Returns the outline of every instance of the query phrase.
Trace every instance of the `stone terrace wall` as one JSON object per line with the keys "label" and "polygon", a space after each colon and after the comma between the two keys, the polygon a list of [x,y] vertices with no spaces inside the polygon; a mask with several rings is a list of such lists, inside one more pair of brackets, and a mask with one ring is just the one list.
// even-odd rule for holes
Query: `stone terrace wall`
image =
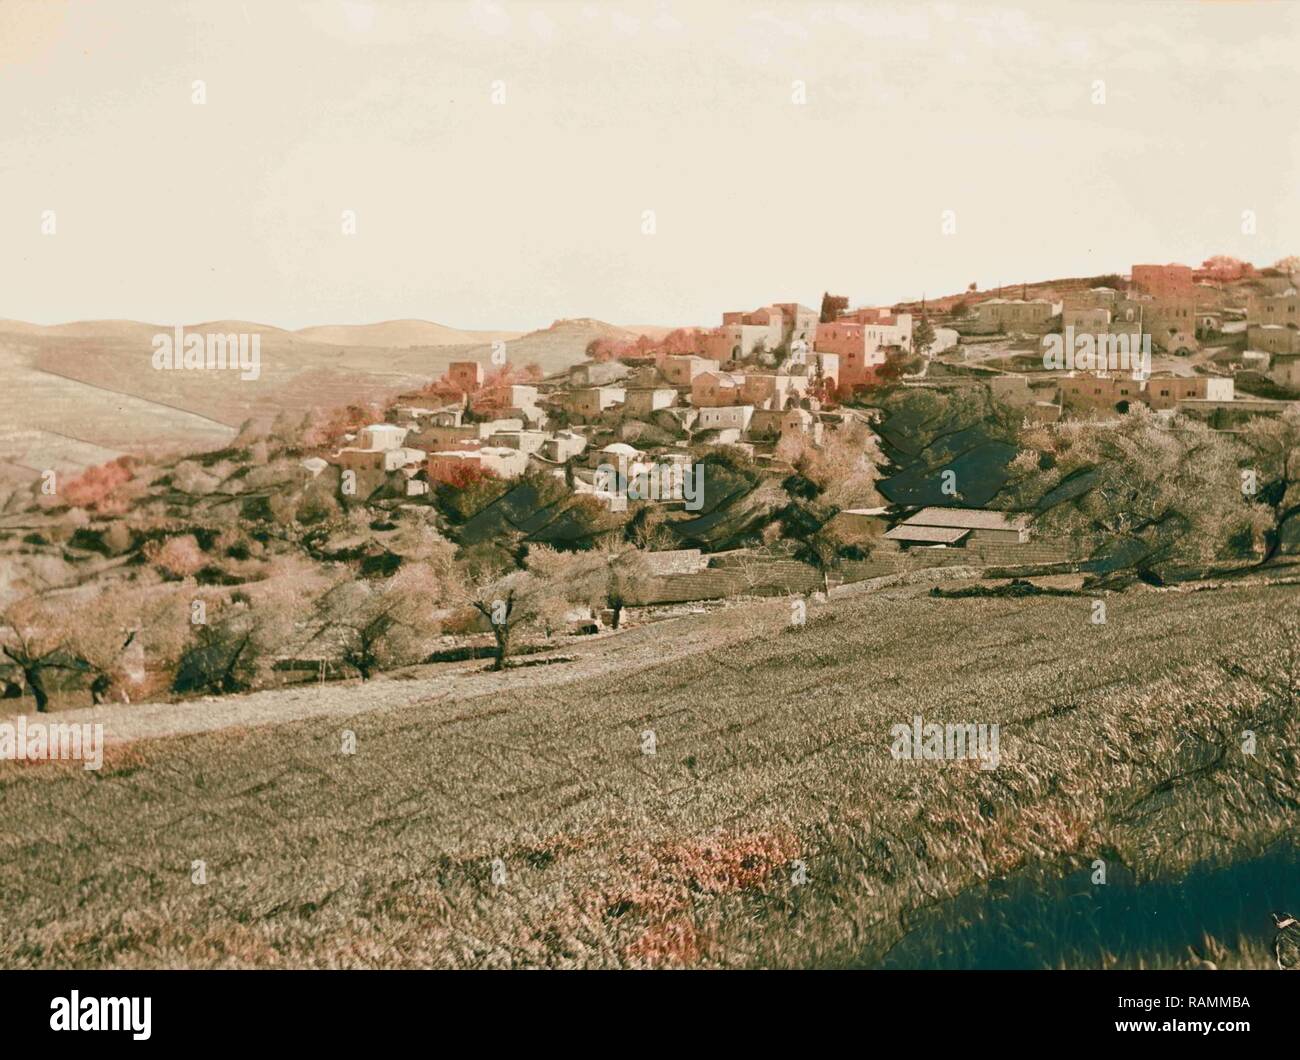
{"label": "stone terrace wall", "polygon": [[[808,565],[789,558],[774,558],[757,555],[747,560],[739,553],[730,553],[722,564],[693,573],[652,578],[638,604],[680,603],[748,595],[782,595],[817,591],[823,588],[822,574]],[[966,548],[900,550],[891,541],[878,546],[868,560],[846,561],[830,575],[831,586],[890,576],[902,572],[948,566],[967,566],[979,568],[1015,568],[1071,564],[1070,554],[1063,544],[1036,539],[1024,544],[991,542]]]}

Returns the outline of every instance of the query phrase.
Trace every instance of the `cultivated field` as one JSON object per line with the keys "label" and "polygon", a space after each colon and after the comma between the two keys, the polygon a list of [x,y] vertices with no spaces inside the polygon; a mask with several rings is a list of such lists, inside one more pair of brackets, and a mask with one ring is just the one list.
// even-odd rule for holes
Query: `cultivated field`
{"label": "cultivated field", "polygon": [[[349,686],[331,686],[332,715],[269,725],[265,708],[243,714],[254,724],[114,746],[99,774],[64,765],[0,766],[0,966],[810,966],[932,963],[935,951],[966,952],[934,925],[950,899],[997,879],[1051,894],[1050,883],[1023,883],[1029,870],[1050,881],[1104,860],[1114,887],[1181,878],[1193,864],[1242,864],[1296,831],[1300,789],[1297,749],[1297,588],[1257,586],[1184,593],[1137,590],[1107,598],[1107,623],[1093,626],[1087,597],[934,599],[910,587],[812,607],[806,626],[792,626],[786,601],[746,605],[635,629],[578,658],[450,684],[445,669],[366,687],[345,717]],[[1202,914],[1195,908],[1138,947],[1102,922],[1069,953],[1051,947],[1063,903],[1038,902],[1027,964],[1180,964],[1208,954],[1221,966],[1266,964],[1273,894],[1243,886]],[[889,728],[913,718],[1001,725],[1000,766],[893,760]],[[194,702],[166,707],[178,717],[213,705]],[[344,729],[356,732],[356,754],[341,754]],[[205,862],[207,884],[191,883],[194,862]],[[1087,876],[1066,904],[1089,901]],[[1255,733],[1255,754],[1242,753],[1242,731]]]}

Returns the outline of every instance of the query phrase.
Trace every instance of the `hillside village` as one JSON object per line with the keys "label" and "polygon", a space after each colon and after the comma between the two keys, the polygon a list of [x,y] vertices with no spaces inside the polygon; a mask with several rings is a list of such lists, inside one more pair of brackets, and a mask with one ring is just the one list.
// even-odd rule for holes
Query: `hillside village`
{"label": "hillside village", "polygon": [[[655,469],[688,467],[694,446],[736,446],[765,471],[786,476],[794,471],[790,453],[821,446],[828,434],[865,421],[859,406],[889,386],[957,390],[979,383],[1030,422],[1051,423],[1066,418],[1115,419],[1135,405],[1204,418],[1220,426],[1296,408],[1300,393],[1289,394],[1300,358],[1293,274],[1210,260],[1199,269],[1181,265],[1135,265],[1123,290],[1104,284],[1041,290],[1033,297],[942,300],[933,306],[844,309],[831,297],[821,312],[796,303],[774,303],[752,311],[726,311],[718,328],[675,330],[661,342],[592,342],[589,362],[523,383],[504,372],[489,380],[480,362],[458,362],[429,390],[401,396],[383,424],[370,425],[333,460],[356,475],[359,493],[372,496],[386,476],[400,470],[413,497],[440,483],[461,486],[482,475],[511,480],[531,471],[560,477],[574,493],[594,497],[611,510],[625,510],[628,498],[683,506],[680,486],[668,496],[651,487]],[[1102,353],[1095,363],[1066,372],[1046,366],[1040,350],[1048,336],[1095,336]],[[1106,341],[1120,336],[1137,355],[1145,343],[1158,357],[1133,370],[1106,359]],[[884,539],[907,539],[892,530]]]}
{"label": "hillside village", "polygon": [[[486,382],[483,364],[460,361],[432,389],[445,403],[431,406],[427,392],[404,395],[383,429],[370,428],[362,445],[344,448],[336,460],[377,485],[375,475],[402,467],[414,495],[432,483],[461,481],[469,469],[510,479],[533,469],[554,472],[586,453],[585,467],[567,478],[573,488],[614,504],[616,497],[593,486],[593,466],[606,459],[622,460],[632,477],[645,473],[650,459],[682,461],[695,444],[740,446],[762,465],[773,466],[782,441],[797,440],[819,445],[824,433],[853,418],[852,399],[891,383],[935,387],[958,384],[938,373],[926,379],[927,364],[974,369],[999,399],[1044,422],[1080,415],[1114,417],[1135,403],[1202,416],[1280,414],[1300,398],[1283,393],[1300,379],[1300,324],[1294,275],[1206,263],[1199,270],[1183,265],[1134,265],[1126,289],[1103,285],[1015,298],[959,299],[920,308],[927,336],[914,342],[914,314],[897,308],[840,309],[831,316],[795,303],[776,303],[751,311],[725,312],[718,328],[675,331],[663,343],[593,343],[594,361],[528,383]],[[1068,330],[1077,335],[1125,337],[1136,352],[1145,338],[1161,359],[1141,377],[1106,363],[1065,372],[1041,366],[1041,339]],[[473,408],[480,404],[494,414],[474,417]],[[1020,352],[1008,356],[1007,340]]]}
{"label": "hillside village", "polygon": [[[722,312],[718,326],[597,336],[579,363],[549,370],[512,360],[510,338],[495,339],[485,359],[456,361],[421,387],[246,425],[228,446],[161,462],[133,457],[12,490],[0,508],[5,695],[51,703],[224,692],[292,680],[359,675],[440,659],[487,656],[497,667],[573,635],[589,635],[751,595],[817,600],[846,588],[960,573],[1017,590],[1110,592],[1136,578],[1158,583],[1285,562],[1300,545],[1290,456],[1300,449],[1295,259],[1265,269],[1214,258],[1199,267],[1133,265],[1130,275],[1050,282],[888,306],[856,307],[828,292],[818,310],[792,301]],[[1069,345],[1071,366],[1053,365],[1049,351]],[[1146,358],[1117,363],[1116,350]]]}

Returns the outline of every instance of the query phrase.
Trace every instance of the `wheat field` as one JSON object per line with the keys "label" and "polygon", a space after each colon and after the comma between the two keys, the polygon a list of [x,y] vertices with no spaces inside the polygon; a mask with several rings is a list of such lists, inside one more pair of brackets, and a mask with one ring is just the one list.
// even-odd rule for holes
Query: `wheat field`
{"label": "wheat field", "polygon": [[[362,712],[112,746],[100,773],[55,764],[1,765],[0,963],[7,967],[796,967],[882,964],[935,909],[978,886],[1033,871],[1059,877],[1104,860],[1118,881],[1176,881],[1194,865],[1233,864],[1295,834],[1297,762],[1295,587],[1246,586],[1199,592],[1133,591],[1107,598],[1107,623],[1095,626],[1088,598],[936,599],[913,587],[812,606],[805,625],[792,625],[787,601],[755,603],[635,630],[650,648],[616,669],[585,668],[569,683],[537,681],[545,665],[516,668],[491,693],[409,701]],[[937,721],[999,724],[1001,762],[990,771],[969,762],[897,761],[890,753],[890,727],[918,716]],[[1042,964],[1178,964],[1186,956],[1179,940],[1118,955],[1105,937],[1069,956],[1043,951]],[[1212,942],[1224,965],[1264,965],[1271,955],[1252,929]],[[1268,925],[1260,896],[1242,892],[1240,923]],[[717,648],[674,657],[669,644],[707,632]],[[1241,731],[1255,732],[1254,754],[1240,751]],[[356,734],[356,754],[342,754],[345,729]]]}

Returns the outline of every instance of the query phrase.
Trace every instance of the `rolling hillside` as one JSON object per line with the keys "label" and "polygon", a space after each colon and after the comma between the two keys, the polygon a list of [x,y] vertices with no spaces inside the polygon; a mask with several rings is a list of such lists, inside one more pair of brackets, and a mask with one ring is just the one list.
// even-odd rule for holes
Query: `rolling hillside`
{"label": "rolling hillside", "polygon": [[423,320],[395,320],[366,325],[325,325],[299,329],[294,333],[306,341],[334,345],[391,347],[462,346],[489,343],[496,339],[509,340],[520,338],[523,333],[510,331],[476,331],[462,330]]}
{"label": "rolling hillside", "polygon": [[[272,419],[283,410],[300,411],[378,399],[431,382],[454,360],[490,361],[490,339],[449,345],[446,340],[475,335],[417,321],[325,329],[325,339],[262,324],[232,320],[186,325],[187,331],[260,334],[260,375],[244,380],[236,370],[160,371],[153,368],[153,335],[171,332],[170,325],[114,320],[44,326],[0,320],[0,362],[6,383],[0,402],[0,479],[30,478],[47,468],[71,472],[126,452],[138,454],[196,452],[224,445],[247,418]],[[507,337],[507,356],[513,363],[538,363],[548,374],[584,360],[586,346],[597,337],[627,337],[633,333],[595,320],[557,321],[553,326],[513,338],[509,332],[484,334]],[[386,339],[395,345],[352,343],[345,338],[351,333],[368,340]],[[408,345],[411,337],[438,338],[430,345]]]}

